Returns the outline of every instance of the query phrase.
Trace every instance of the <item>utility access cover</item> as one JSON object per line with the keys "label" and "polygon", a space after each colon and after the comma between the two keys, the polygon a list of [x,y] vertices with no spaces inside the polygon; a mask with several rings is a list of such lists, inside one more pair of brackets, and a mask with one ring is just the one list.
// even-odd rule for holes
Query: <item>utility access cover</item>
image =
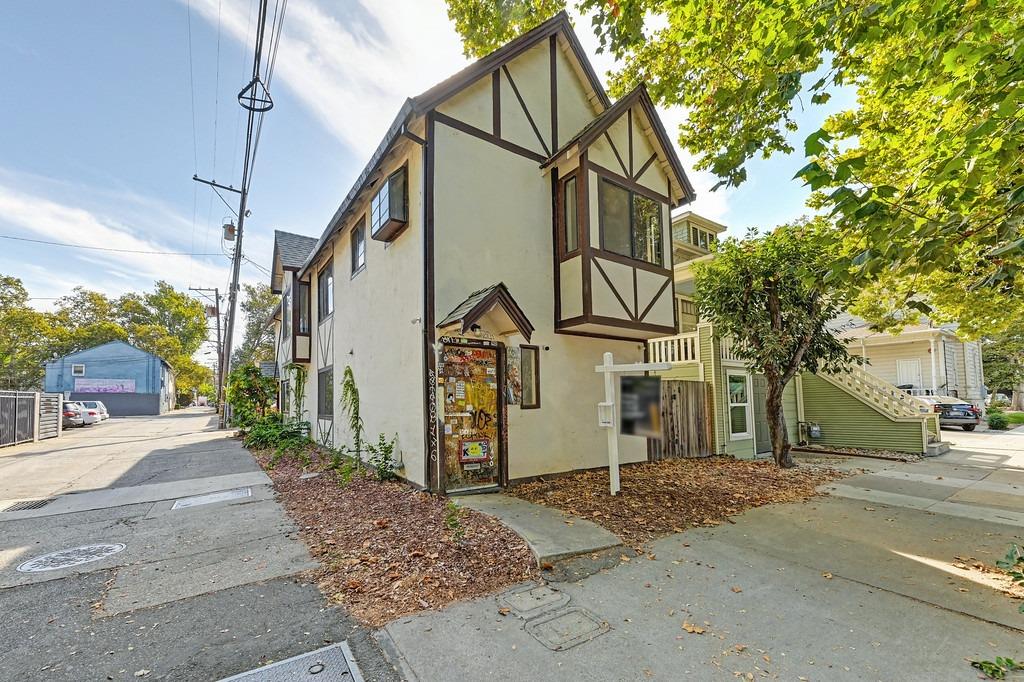
{"label": "utility access cover", "polygon": [[551,650],[560,651],[568,649],[588,641],[607,632],[610,628],[608,624],[582,608],[575,607],[556,612],[549,615],[540,617],[527,623],[524,629],[542,644]]}
{"label": "utility access cover", "polygon": [[239,488],[183,498],[174,502],[171,509],[176,510],[187,508],[235,499],[250,497],[252,493],[250,488]]}
{"label": "utility access cover", "polygon": [[554,589],[546,585],[527,585],[527,586],[511,590],[499,596],[497,600],[501,605],[510,609],[518,616],[525,620],[529,620],[542,613],[565,606],[569,603],[570,599],[569,595]]}
{"label": "utility access cover", "polygon": [[306,680],[310,682],[364,682],[346,641],[308,653],[297,656],[227,678],[220,682],[289,682],[297,680]]}
{"label": "utility access cover", "polygon": [[122,551],[126,546],[120,543],[113,544],[98,544],[83,546],[51,553],[37,557],[21,564],[17,567],[17,571],[25,573],[42,572],[62,569],[76,566],[100,560]]}

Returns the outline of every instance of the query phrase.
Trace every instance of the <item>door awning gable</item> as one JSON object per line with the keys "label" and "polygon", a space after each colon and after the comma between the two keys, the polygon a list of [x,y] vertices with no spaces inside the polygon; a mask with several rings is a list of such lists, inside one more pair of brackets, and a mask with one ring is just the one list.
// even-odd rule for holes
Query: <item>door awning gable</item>
{"label": "door awning gable", "polygon": [[[510,293],[504,283],[500,282],[471,294],[436,325],[439,329],[458,325],[460,333],[465,334],[476,324],[492,313],[500,311],[523,337],[529,341],[535,328]],[[502,333],[512,330],[497,330]]]}

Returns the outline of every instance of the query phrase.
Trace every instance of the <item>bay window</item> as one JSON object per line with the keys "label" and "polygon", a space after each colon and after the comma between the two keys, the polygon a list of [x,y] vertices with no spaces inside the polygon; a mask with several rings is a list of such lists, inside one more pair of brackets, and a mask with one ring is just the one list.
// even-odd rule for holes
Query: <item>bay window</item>
{"label": "bay window", "polygon": [[599,218],[602,248],[618,254],[657,265],[663,265],[662,208],[660,202],[602,178],[599,187]]}

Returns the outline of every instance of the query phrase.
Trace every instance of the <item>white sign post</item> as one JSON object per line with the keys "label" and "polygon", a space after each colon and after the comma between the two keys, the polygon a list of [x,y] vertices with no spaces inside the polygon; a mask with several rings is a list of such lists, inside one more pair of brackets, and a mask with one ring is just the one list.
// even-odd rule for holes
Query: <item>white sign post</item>
{"label": "white sign post", "polygon": [[603,356],[603,365],[595,365],[595,372],[604,373],[605,400],[598,404],[598,419],[600,427],[607,429],[610,483],[610,492],[614,497],[620,489],[618,442],[618,426],[615,407],[616,403],[616,392],[613,374],[655,371],[663,371],[671,368],[671,363],[635,363],[619,365],[615,365],[612,352],[606,352]]}

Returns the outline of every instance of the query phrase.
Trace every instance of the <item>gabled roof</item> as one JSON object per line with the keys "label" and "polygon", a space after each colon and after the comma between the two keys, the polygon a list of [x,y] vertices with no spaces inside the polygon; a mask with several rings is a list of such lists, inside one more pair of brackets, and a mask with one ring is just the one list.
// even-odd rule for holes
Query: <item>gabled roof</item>
{"label": "gabled roof", "polygon": [[556,151],[542,164],[542,168],[550,166],[574,146],[578,146],[581,151],[589,146],[603,134],[635,104],[640,104],[651,124],[652,129],[667,163],[676,177],[677,186],[680,187],[687,201],[692,201],[695,197],[695,191],[685,172],[645,86],[641,83],[609,108],[590,122]]}
{"label": "gabled roof", "polygon": [[559,33],[565,38],[602,105],[606,108],[611,107],[611,102],[578,39],[566,12],[561,11],[550,19],[466,67],[452,76],[415,97],[405,101],[375,151],[334,214],[314,247],[299,269],[299,277],[303,278],[316,255],[334,232],[340,226],[359,195],[366,187],[378,166],[400,137],[411,134],[408,128],[413,119],[424,114],[459,90],[491,72],[501,64],[523,52],[542,40]]}
{"label": "gabled roof", "polygon": [[163,358],[155,354],[140,348],[126,341],[120,340],[114,340],[103,343],[94,346],[69,353],[65,355],[53,358],[45,364],[49,364],[81,355],[106,346],[115,345],[120,345],[128,348],[135,352],[153,357],[160,361],[161,363],[170,369],[170,364]]}
{"label": "gabled roof", "polygon": [[298,271],[309,257],[317,243],[317,238],[283,231],[275,229],[274,238],[274,248],[271,265],[272,270],[271,281],[271,288],[274,293],[281,293],[282,283],[279,275],[281,271]]}
{"label": "gabled roof", "polygon": [[440,322],[436,325],[439,329],[459,323],[461,333],[465,334],[481,318],[496,307],[500,307],[508,316],[519,332],[529,342],[534,328],[522,310],[513,298],[504,284],[500,282],[472,293]]}

